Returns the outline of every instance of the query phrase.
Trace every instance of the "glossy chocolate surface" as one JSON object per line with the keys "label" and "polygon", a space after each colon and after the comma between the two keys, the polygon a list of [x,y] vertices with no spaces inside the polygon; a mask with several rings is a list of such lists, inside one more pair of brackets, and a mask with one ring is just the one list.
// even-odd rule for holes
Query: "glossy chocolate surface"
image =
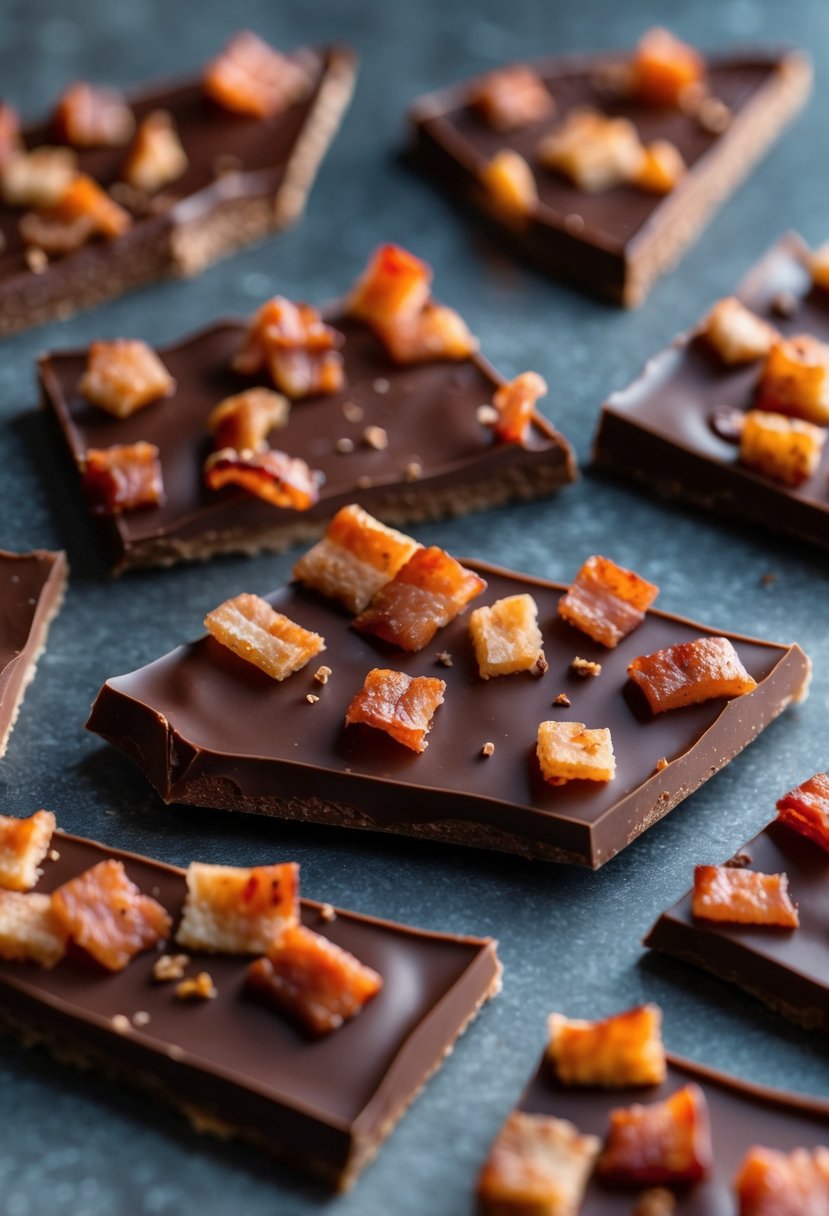
{"label": "glossy chocolate surface", "polygon": [[4,750],[3,743],[14,718],[20,696],[43,642],[45,631],[60,602],[66,575],[66,564],[63,554],[40,550],[20,555],[0,549],[0,756]]}
{"label": "glossy chocolate surface", "polygon": [[[98,696],[87,726],[123,749],[137,762],[164,800],[293,815],[298,802],[308,809],[301,817],[340,823],[346,806],[366,817],[360,826],[459,840],[600,866],[691,792],[746,745],[800,691],[809,665],[800,649],[729,635],[759,688],[736,702],[712,701],[653,717],[627,679],[626,668],[633,657],[718,631],[656,611],[614,650],[606,650],[560,619],[555,608],[565,587],[470,561],[489,583],[476,606],[527,591],[536,598],[549,671],[542,677],[524,673],[482,681],[477,674],[465,613],[437,634],[431,646],[410,655],[350,630],[348,616],[334,604],[293,584],[268,597],[276,608],[327,639],[323,659],[333,672],[324,689],[312,681],[317,662],[279,684],[208,638],[181,648],[134,673],[109,680]],[[435,716],[427,750],[418,756],[369,726],[344,727],[345,710],[370,668],[379,666],[442,678],[447,683],[445,702]],[[553,788],[542,779],[535,755],[537,726],[549,718],[611,728],[618,773],[610,783],[576,782]],[[602,663],[600,677],[583,680],[567,670],[575,655]],[[570,709],[552,707],[562,690],[572,699]],[[448,650],[453,666],[440,666],[435,654]],[[496,745],[491,758],[480,755],[488,740]],[[661,756],[671,762],[659,773],[654,769]],[[304,700],[309,691],[320,695],[313,706]]]}

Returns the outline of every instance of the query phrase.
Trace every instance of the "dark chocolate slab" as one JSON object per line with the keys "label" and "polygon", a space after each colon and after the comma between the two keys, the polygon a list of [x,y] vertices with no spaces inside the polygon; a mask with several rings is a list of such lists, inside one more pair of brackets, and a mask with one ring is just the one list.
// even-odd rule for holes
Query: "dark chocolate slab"
{"label": "dark chocolate slab", "polygon": [[[134,673],[109,680],[98,695],[87,726],[131,755],[164,800],[404,833],[600,867],[727,763],[805,688],[810,662],[799,648],[729,635],[759,688],[734,702],[714,701],[652,717],[625,676],[633,657],[718,631],[665,613],[650,611],[644,624],[612,651],[599,646],[556,616],[556,604],[565,587],[470,561],[490,584],[476,604],[527,591],[537,600],[549,672],[540,678],[525,673],[484,681],[478,677],[465,614],[441,631],[423,652],[407,655],[356,633],[339,607],[293,584],[268,597],[279,610],[327,639],[324,661],[334,672],[323,689],[311,679],[316,662],[280,685],[208,638],[178,649]],[[416,755],[370,727],[344,727],[345,710],[370,668],[380,666],[446,680],[445,703],[436,714],[426,753]],[[543,781],[534,756],[538,723],[557,718],[610,727],[617,759],[617,777],[609,783],[573,782],[554,789]],[[601,662],[600,677],[584,680],[567,673],[575,655]],[[552,701],[564,689],[572,699],[570,709],[553,708]],[[435,663],[436,652],[449,651],[454,664],[447,668]],[[484,759],[480,749],[488,741],[495,743],[495,755]],[[313,690],[321,699],[311,706],[304,697]],[[661,756],[670,762],[661,772],[654,771]]]}
{"label": "dark chocolate slab", "polygon": [[[623,60],[619,55],[543,59],[530,64],[546,83],[556,103],[556,116],[507,132],[496,131],[466,102],[475,80],[420,98],[411,109],[416,155],[444,186],[493,219],[480,183],[480,173],[494,154],[505,147],[517,151],[533,167],[540,199],[524,223],[509,226],[496,220],[499,227],[535,264],[563,274],[591,290],[627,305],[639,305],[657,276],[679,259],[719,203],[730,194],[807,98],[811,75],[808,60],[797,51],[768,50],[712,57],[707,64],[710,92],[730,107],[734,117],[725,134],[714,135],[683,111],[650,107],[631,99],[610,100],[595,82],[597,70]],[[537,165],[536,151],[540,138],[571,109],[586,105],[633,121],[644,143],[665,138],[676,144],[690,171],[668,197],[659,197],[626,184],[595,195],[579,189],[561,175]]]}
{"label": "dark chocolate slab", "polygon": [[[287,1020],[242,994],[247,959],[191,953],[193,969],[208,968],[218,992],[217,999],[196,1005],[174,999],[173,985],[155,983],[150,975],[157,952],[140,955],[121,973],[106,975],[67,957],[51,972],[34,965],[0,961],[0,1025],[102,1069],[180,1107],[200,1129],[239,1136],[345,1187],[353,1181],[484,1001],[498,991],[500,971],[494,941],[424,932],[394,923],[338,910],[333,920],[324,918],[320,904],[303,900],[302,921],[378,971],[385,981],[379,995],[355,1018],[324,1039],[310,1041]],[[121,859],[136,885],[160,900],[176,920],[186,894],[183,870],[58,832],[53,841],[60,858],[48,863],[37,890],[47,892],[105,858]],[[150,1014],[148,1023],[123,1030],[112,1025],[141,1011]]]}

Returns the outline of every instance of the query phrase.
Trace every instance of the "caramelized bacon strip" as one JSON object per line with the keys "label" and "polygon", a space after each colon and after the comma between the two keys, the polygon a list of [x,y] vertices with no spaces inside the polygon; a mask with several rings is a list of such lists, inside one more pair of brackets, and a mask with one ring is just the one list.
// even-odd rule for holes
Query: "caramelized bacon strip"
{"label": "caramelized bacon strip", "polygon": [[176,941],[186,949],[235,954],[256,954],[269,952],[279,940],[284,932],[297,924],[299,917],[299,865],[291,862],[249,868],[207,864],[195,862],[187,870],[187,894]]}
{"label": "caramelized bacon strip", "polygon": [[695,869],[692,897],[692,913],[697,918],[721,923],[763,925],[793,929],[799,926],[797,911],[788,894],[788,880],[785,874],[767,874],[726,866],[697,865]]}
{"label": "caramelized bacon strip", "polygon": [[580,1212],[590,1176],[600,1148],[599,1137],[581,1134],[570,1122],[548,1116],[515,1111],[509,1116],[492,1147],[478,1179],[477,1192],[482,1216],[576,1216]]}
{"label": "caramelized bacon strip", "polygon": [[0,815],[0,888],[21,892],[31,890],[41,873],[40,864],[46,856],[56,825],[54,813],[41,809],[27,818],[18,819],[10,816]]}
{"label": "caramelized bacon strip", "polygon": [[307,70],[294,60],[282,54],[251,31],[242,31],[233,37],[220,54],[206,66],[203,78],[203,87],[206,94],[224,108],[233,112],[260,118],[274,117],[305,97],[312,87],[312,80]]}
{"label": "caramelized bacon strip", "polygon": [[326,648],[324,639],[316,633],[306,630],[283,614],[275,611],[268,602],[256,595],[242,594],[226,601],[207,614],[204,624],[214,638],[242,659],[258,667],[278,682],[300,670],[316,655]]}
{"label": "caramelized bacon strip", "polygon": [[428,745],[425,737],[431,728],[433,716],[443,702],[446,685],[444,681],[430,677],[411,677],[404,673],[386,669],[372,669],[366,676],[363,687],[352,700],[346,712],[345,726],[357,723],[366,725],[385,732],[398,742],[416,752],[423,752]]}
{"label": "caramelized bacon strip", "polygon": [[169,935],[172,923],[169,914],[157,901],[142,893],[127,875],[122,862],[107,859],[59,887],[52,895],[52,906],[61,929],[106,969],[115,972],[123,970],[136,954],[150,948]]}
{"label": "caramelized bacon strip", "polygon": [[223,399],[210,413],[207,425],[213,436],[215,449],[220,450],[228,448],[240,453],[245,452],[258,453],[267,450],[267,438],[272,430],[283,427],[287,423],[290,412],[290,403],[287,398],[266,388],[254,387]]}
{"label": "caramelized bacon strip", "polygon": [[92,344],[89,349],[86,369],[78,384],[78,391],[87,401],[117,418],[124,419],[159,399],[170,396],[175,391],[176,383],[155,351],[141,340],[117,339],[110,341],[99,341]]}
{"label": "caramelized bacon strip", "polygon": [[634,659],[627,669],[630,679],[642,690],[654,714],[721,697],[732,698],[746,694],[756,688],[756,681],[747,672],[731,642],[724,637],[708,637],[681,644]]}
{"label": "caramelized bacon strip", "polygon": [[586,560],[566,594],[558,602],[558,613],[565,620],[595,641],[612,649],[642,623],[646,612],[658,595],[659,588],[632,571],[624,568],[603,556],[592,556]]}
{"label": "caramelized bacon strip", "polygon": [[587,729],[584,723],[546,721],[539,724],[536,753],[543,777],[549,784],[560,785],[575,779],[605,782],[614,779],[616,766],[610,729],[606,728]]}
{"label": "caramelized bacon strip", "polygon": [[647,1004],[598,1021],[570,1019],[558,1013],[552,1013],[548,1021],[549,1037],[547,1056],[559,1080],[566,1085],[616,1088],[662,1084],[666,1075],[665,1055],[661,1035],[661,1010],[657,1005]]}
{"label": "caramelized bacon strip", "polygon": [[83,485],[84,494],[94,514],[111,516],[130,511],[164,505],[165,496],[159,450],[155,444],[139,442],[131,445],[113,445],[106,449],[88,449],[84,458]]}
{"label": "caramelized bacon strip", "polygon": [[300,511],[308,510],[316,504],[324,475],[320,471],[311,469],[304,460],[275,449],[259,452],[240,453],[232,449],[223,449],[210,455],[205,462],[204,475],[208,488],[218,490],[228,485],[237,486],[277,507]]}
{"label": "caramelized bacon strip", "polygon": [[779,799],[777,803],[778,820],[829,852],[829,776],[825,773],[818,773]]}
{"label": "caramelized bacon strip", "polygon": [[527,371],[500,386],[493,395],[493,405],[497,413],[493,426],[493,433],[498,440],[506,443],[525,444],[528,439],[538,399],[547,394],[548,388],[545,380],[535,372]]}
{"label": "caramelized bacon strip", "polygon": [[597,1167],[598,1174],[606,1183],[625,1187],[688,1184],[699,1181],[709,1173],[713,1158],[708,1111],[704,1093],[698,1085],[690,1083],[664,1101],[611,1110],[609,1133]]}

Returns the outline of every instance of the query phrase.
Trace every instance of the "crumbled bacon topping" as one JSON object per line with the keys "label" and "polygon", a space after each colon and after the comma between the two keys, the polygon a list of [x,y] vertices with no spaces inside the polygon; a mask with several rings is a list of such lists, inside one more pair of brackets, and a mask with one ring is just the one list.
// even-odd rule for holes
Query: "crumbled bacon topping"
{"label": "crumbled bacon topping", "polygon": [[155,445],[144,441],[129,445],[113,445],[105,449],[89,449],[85,452],[83,475],[83,491],[93,513],[101,515],[116,515],[125,512],[159,506],[166,502],[159,448]]}
{"label": "crumbled bacon topping", "polygon": [[795,488],[807,481],[817,472],[826,437],[826,430],[822,427],[800,419],[762,410],[750,410],[741,416],[742,424],[739,436],[739,459],[742,464],[765,477],[786,486]]}
{"label": "crumbled bacon topping", "polygon": [[520,217],[528,215],[538,201],[538,192],[533,170],[522,155],[511,149],[502,149],[481,169],[481,180],[492,208],[506,217]]}
{"label": "crumbled bacon topping", "polygon": [[666,195],[672,191],[687,171],[684,159],[678,148],[671,141],[663,139],[644,146],[642,159],[634,180],[634,184],[647,192],[659,195]]}
{"label": "crumbled bacon topping", "polygon": [[100,186],[91,178],[83,174],[75,174],[54,205],[44,210],[30,212],[22,217],[19,225],[21,236],[25,243],[41,249],[49,255],[58,255],[68,253],[82,246],[94,235],[111,240],[123,234],[132,223],[130,215]]}
{"label": "crumbled bacon topping", "polygon": [[766,925],[787,928],[797,928],[799,923],[797,911],[788,894],[788,880],[786,874],[764,874],[744,869],[725,866],[697,865],[695,869],[692,897],[692,912],[695,917],[703,920],[734,924]]}
{"label": "crumbled bacon topping", "polygon": [[418,315],[408,318],[400,318],[376,331],[394,362],[405,365],[440,360],[460,361],[468,358],[478,349],[478,344],[457,311],[447,306],[428,302]]}
{"label": "crumbled bacon topping", "polygon": [[115,147],[125,145],[131,137],[135,128],[135,122],[131,109],[122,93],[110,88],[103,88],[80,82],[69,87],[62,96],[56,108],[53,123],[57,138],[77,147]]}
{"label": "crumbled bacon topping", "polygon": [[588,107],[577,107],[569,112],[565,119],[539,143],[537,153],[541,164],[566,176],[580,189],[590,193],[599,193],[635,179],[643,164],[643,149],[635,126],[628,119],[611,117]]}
{"label": "crumbled bacon topping", "polygon": [[506,443],[525,444],[528,438],[534,415],[537,400],[548,392],[546,381],[535,372],[527,371],[502,385],[494,392],[492,406],[492,430],[497,439]]}
{"label": "crumbled bacon topping", "polygon": [[540,660],[544,659],[542,635],[537,623],[538,609],[535,601],[530,594],[520,594],[500,599],[490,606],[478,608],[470,614],[469,627],[480,675],[483,679],[525,671],[537,670]]}
{"label": "crumbled bacon topping", "polygon": [[634,1185],[649,1186],[695,1183],[707,1176],[713,1159],[707,1104],[703,1090],[692,1082],[661,1102],[611,1110],[609,1133],[597,1167],[600,1177],[607,1183],[626,1187]]}
{"label": "crumbled bacon topping", "polygon": [[292,862],[249,868],[215,865],[193,862],[187,869],[187,895],[175,941],[187,949],[234,954],[257,954],[269,952],[284,932],[299,922],[299,866]]}
{"label": "crumbled bacon topping", "polygon": [[207,425],[213,436],[214,445],[217,450],[228,448],[238,452],[261,452],[267,450],[267,438],[271,431],[286,426],[290,412],[290,401],[284,396],[264,387],[254,387],[223,399],[209,414]]}
{"label": "crumbled bacon topping", "polygon": [[548,89],[539,75],[528,66],[519,64],[490,72],[470,90],[469,103],[483,118],[489,126],[498,131],[510,131],[548,118],[554,113],[555,103]]}
{"label": "crumbled bacon topping", "polygon": [[168,111],[158,110],[150,113],[141,121],[121,172],[122,180],[137,190],[152,194],[180,178],[187,170],[188,160],[173,119]]}
{"label": "crumbled bacon topping", "polygon": [[346,725],[363,724],[385,732],[398,742],[416,752],[423,752],[428,745],[424,738],[431,728],[433,716],[443,702],[446,685],[443,680],[430,677],[411,677],[404,673],[386,669],[372,669],[367,675],[363,686],[349,704],[346,714]]}
{"label": "crumbled bacon topping", "polygon": [[482,1216],[575,1216],[581,1209],[587,1187],[600,1147],[599,1137],[581,1134],[573,1124],[550,1116],[516,1111],[508,1117],[492,1147],[478,1179],[477,1193]]}
{"label": "crumbled bacon topping", "polygon": [[293,399],[319,394],[331,394],[340,390],[344,383],[343,360],[337,348],[344,342],[339,332],[324,323],[318,310],[310,305],[293,302],[282,296],[275,296],[260,307],[251,320],[243,345],[232,360],[233,370],[245,375],[255,375],[264,370],[268,372],[276,388]]}
{"label": "crumbled bacon topping", "polygon": [[61,927],[74,941],[106,969],[115,972],[123,970],[135,955],[154,946],[170,933],[171,918],[163,907],[151,897],[143,894],[127,875],[122,862],[110,859],[99,863],[61,886],[53,893],[52,904]]}
{"label": "crumbled bacon topping", "polygon": [[204,621],[205,626],[216,640],[242,659],[253,664],[277,681],[283,680],[301,669],[316,655],[326,648],[323,637],[302,627],[283,614],[275,611],[262,597],[250,594],[240,594],[209,612]]}
{"label": "crumbled bacon topping", "polygon": [[595,555],[585,561],[569,589],[559,601],[558,612],[562,618],[598,643],[612,649],[641,624],[647,611],[658,595],[659,588],[632,571],[618,565],[606,557]]}
{"label": "crumbled bacon topping", "polygon": [[594,660],[588,660],[576,655],[571,661],[568,670],[574,675],[582,679],[588,679],[597,678],[602,673],[602,665]]}
{"label": "crumbled bacon topping", "polygon": [[223,107],[233,112],[261,118],[274,117],[305,97],[312,87],[312,80],[305,68],[295,61],[279,52],[251,31],[242,31],[233,37],[220,54],[206,66],[203,78],[203,86],[207,95]]}
{"label": "crumbled bacon topping", "polygon": [[122,419],[158,400],[172,395],[177,385],[155,351],[141,340],[117,339],[112,341],[100,341],[93,343],[89,349],[86,369],[78,384],[78,391],[87,401],[117,418]]}
{"label": "crumbled bacon topping", "polygon": [[829,1210],[829,1149],[821,1145],[811,1151],[798,1147],[788,1154],[770,1148],[754,1146],[745,1155],[734,1180],[734,1185],[740,1216],[820,1216]]}
{"label": "crumbled bacon topping", "polygon": [[616,1088],[662,1084],[666,1075],[665,1055],[661,1037],[661,1009],[653,1004],[647,1004],[598,1021],[569,1019],[558,1013],[551,1014],[548,1022],[549,1034],[547,1056],[559,1080],[565,1085]]}
{"label": "crumbled bacon topping", "polygon": [[0,163],[0,192],[4,202],[13,207],[43,209],[56,206],[77,174],[77,157],[70,148],[44,146],[28,151],[22,150],[12,153],[6,161]]}
{"label": "crumbled bacon topping", "polygon": [[324,473],[311,469],[305,460],[275,449],[259,452],[240,453],[227,447],[210,455],[204,463],[204,478],[209,489],[218,490],[228,485],[237,486],[277,507],[300,511],[308,510],[317,503]]}
{"label": "crumbled bacon topping", "polygon": [[815,424],[826,426],[829,422],[829,347],[811,335],[805,334],[788,339],[780,337],[772,343],[761,371],[757,387],[755,404],[758,409],[796,417]]}
{"label": "crumbled bacon topping", "polygon": [[627,669],[629,677],[643,692],[654,714],[721,697],[733,698],[754,691],[757,683],[746,670],[731,642],[724,637],[708,637],[680,644],[634,659]]}
{"label": "crumbled bacon topping", "polygon": [[616,765],[610,730],[606,728],[588,729],[583,723],[546,721],[539,724],[537,742],[537,756],[543,777],[549,784],[560,785],[575,779],[606,782],[614,778]]}
{"label": "crumbled bacon topping", "polygon": [[774,328],[741,303],[735,296],[721,298],[711,310],[702,325],[701,335],[727,365],[734,365],[752,362],[767,355],[776,336]]}
{"label": "crumbled bacon topping", "polygon": [[41,873],[40,864],[47,856],[56,824],[55,815],[42,809],[27,818],[21,819],[0,814],[0,888],[21,892],[31,890]]}
{"label": "crumbled bacon topping", "polygon": [[669,107],[681,106],[689,90],[698,89],[704,82],[705,66],[701,57],[694,48],[679,40],[668,31],[661,28],[653,28],[644,35],[637,46],[632,65],[631,82],[632,94],[640,101],[652,106]]}
{"label": "crumbled bacon topping", "polygon": [[177,1000],[184,1001],[203,1001],[215,999],[218,995],[218,991],[215,986],[211,976],[207,971],[201,971],[195,976],[183,979],[175,986],[174,995]]}
{"label": "crumbled bacon topping", "polygon": [[46,968],[52,968],[65,954],[68,935],[53,910],[51,896],[38,893],[7,890],[0,890],[0,959],[11,961],[33,961]]}
{"label": "crumbled bacon topping", "polygon": [[165,983],[182,979],[186,968],[190,962],[189,956],[184,954],[171,955],[165,954],[159,957],[152,966],[152,979],[158,983]]}
{"label": "crumbled bacon topping", "polygon": [[818,773],[780,798],[777,803],[778,820],[829,852],[829,774]]}

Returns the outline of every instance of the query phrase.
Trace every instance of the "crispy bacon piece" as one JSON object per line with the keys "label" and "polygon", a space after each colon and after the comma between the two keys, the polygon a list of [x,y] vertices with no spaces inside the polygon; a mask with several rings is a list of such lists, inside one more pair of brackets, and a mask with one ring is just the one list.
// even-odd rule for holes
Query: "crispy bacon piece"
{"label": "crispy bacon piece", "polygon": [[490,606],[478,608],[471,613],[469,627],[480,675],[484,679],[524,671],[545,669],[542,635],[537,623],[538,609],[535,601],[530,594],[520,594],[500,599]]}
{"label": "crispy bacon piece", "polygon": [[318,310],[307,304],[293,302],[282,296],[275,296],[259,308],[251,320],[243,345],[231,362],[232,369],[245,375],[254,375],[265,369],[269,373],[276,388],[295,399],[316,394],[329,394],[339,391],[344,383],[343,360],[337,349],[344,341],[339,332],[324,323]]}
{"label": "crispy bacon piece", "polygon": [[829,852],[829,774],[819,773],[790,791],[777,801],[778,820]]}
{"label": "crispy bacon piece", "polygon": [[450,307],[429,302],[416,317],[401,319],[376,330],[393,361],[403,365],[444,359],[458,361],[468,358],[478,349],[478,343],[458,313]]}
{"label": "crispy bacon piece", "polygon": [[207,95],[223,107],[233,112],[263,118],[276,116],[307,95],[314,83],[307,70],[298,63],[281,53],[250,31],[241,31],[234,36],[219,55],[207,65],[203,78],[203,87]]}
{"label": "crispy bacon piece", "polygon": [[747,1152],[734,1179],[734,1187],[739,1208],[739,1216],[824,1216],[829,1210],[829,1149],[821,1145],[811,1151],[799,1147],[788,1154],[756,1145]]}
{"label": "crispy bacon piece", "polygon": [[59,100],[53,120],[54,131],[58,139],[78,147],[117,147],[127,143],[135,130],[135,120],[130,107],[125,98],[119,91],[110,88],[96,87],[84,82],[79,82],[69,87]]}
{"label": "crispy bacon piece", "polygon": [[701,335],[726,364],[735,365],[752,362],[767,355],[777,335],[775,329],[740,302],[735,296],[721,298],[711,310],[702,325]]}
{"label": "crispy bacon piece", "polygon": [[92,512],[101,515],[115,515],[130,511],[162,505],[165,500],[160,453],[156,445],[145,442],[138,442],[131,445],[113,445],[106,449],[87,449],[83,477],[83,490]]}
{"label": "crispy bacon piece", "polygon": [[539,724],[537,742],[537,755],[543,778],[552,785],[560,785],[575,779],[605,782],[614,779],[616,765],[610,729],[606,728],[588,729],[583,723],[546,721]]}
{"label": "crispy bacon piece", "polygon": [[666,195],[672,191],[687,171],[687,166],[678,148],[671,141],[662,139],[656,141],[644,147],[642,161],[633,182],[640,188],[656,195]]}
{"label": "crispy bacon piece", "polygon": [[531,428],[537,400],[549,391],[545,380],[535,372],[527,371],[496,389],[493,396],[493,406],[497,414],[493,427],[493,432],[497,439],[506,443],[525,444]]}
{"label": "crispy bacon piece", "polygon": [[271,431],[282,427],[287,423],[290,412],[290,401],[283,395],[262,387],[254,387],[224,399],[210,412],[207,425],[214,438],[214,445],[217,450],[228,448],[238,452],[261,452],[267,450],[267,437]]}
{"label": "crispy bacon piece", "polygon": [[704,1178],[710,1169],[713,1159],[707,1103],[702,1088],[691,1082],[663,1101],[646,1105],[635,1104],[627,1108],[618,1108],[611,1111],[609,1133],[596,1170],[604,1181],[619,1186],[651,1186],[694,1183]]}
{"label": "crispy bacon piece", "polygon": [[429,644],[437,631],[456,617],[468,603],[486,589],[486,580],[463,566],[442,549],[433,546],[426,548],[417,548],[407,562],[377,592],[368,606],[353,622],[354,629],[375,635],[404,650],[417,651]]}
{"label": "crispy bacon piece", "polygon": [[514,1111],[507,1119],[492,1147],[478,1179],[477,1193],[482,1216],[577,1216],[581,1209],[588,1182],[600,1148],[599,1137],[581,1134],[573,1124],[550,1116]]}
{"label": "crispy bacon piece", "polygon": [[204,621],[206,627],[215,639],[245,661],[252,663],[278,682],[300,670],[316,655],[325,649],[324,637],[305,629],[283,614],[275,611],[268,602],[256,595],[241,594],[226,601],[208,613]]}
{"label": "crispy bacon piece", "polygon": [[506,132],[549,118],[554,112],[555,104],[551,94],[539,75],[528,66],[520,64],[489,72],[470,94],[469,103],[494,130]]}
{"label": "crispy bacon piece", "polygon": [[0,175],[11,159],[23,151],[23,144],[21,136],[19,115],[13,107],[4,102],[0,102]]}
{"label": "crispy bacon piece", "polygon": [[54,813],[41,809],[29,817],[21,819],[0,814],[0,888],[21,892],[31,890],[41,873],[40,866],[48,851],[56,823]]}
{"label": "crispy bacon piece", "polygon": [[788,894],[788,879],[785,873],[767,874],[726,866],[697,865],[695,869],[692,897],[692,912],[695,917],[703,920],[734,924],[768,925],[784,928],[796,928],[800,924],[797,911]]}
{"label": "crispy bacon piece", "polygon": [[773,342],[763,365],[757,387],[755,404],[757,409],[799,418],[811,423],[826,426],[829,422],[829,347],[811,335],[805,334],[788,339],[781,337]]}
{"label": "crispy bacon piece", "polygon": [[238,486],[277,507],[300,511],[309,510],[319,499],[319,491],[325,475],[319,471],[311,469],[303,459],[275,449],[259,452],[240,453],[228,448],[212,453],[205,462],[204,475],[208,488],[218,490],[227,485]]}
{"label": "crispy bacon piece", "polygon": [[260,954],[269,952],[285,931],[299,922],[299,865],[291,862],[248,868],[206,864],[194,862],[187,869],[187,895],[175,941],[187,949],[236,954]]}
{"label": "crispy bacon piece", "polygon": [[595,641],[612,649],[642,623],[646,612],[658,595],[659,588],[632,571],[619,566],[611,560],[601,556],[591,556],[586,560],[569,589],[559,601],[558,613],[565,620]]}
{"label": "crispy bacon piece", "polygon": [[701,87],[705,77],[704,61],[695,49],[678,39],[664,28],[653,28],[642,37],[636,49],[633,61],[631,77],[631,91],[638,100],[648,105],[666,107],[680,106],[690,90]]}
{"label": "crispy bacon piece", "polygon": [[547,1056],[559,1080],[566,1085],[616,1088],[662,1084],[666,1075],[665,1055],[661,1035],[661,1010],[656,1004],[647,1004],[598,1021],[569,1019],[558,1013],[552,1013],[548,1021],[549,1037]]}
{"label": "crispy bacon piece", "polygon": [[481,172],[481,180],[491,203],[495,210],[507,216],[524,216],[530,213],[538,199],[537,185],[531,167],[519,153],[510,149],[503,149],[494,155]]}
{"label": "crispy bacon piece", "polygon": [[367,674],[363,687],[352,700],[346,712],[345,726],[357,723],[366,725],[385,732],[398,742],[416,752],[423,752],[428,745],[424,738],[431,728],[433,716],[443,702],[446,685],[444,681],[431,677],[411,677],[404,673],[386,669],[372,669]]}
{"label": "crispy bacon piece", "polygon": [[270,950],[268,956],[257,960],[248,967],[246,984],[265,1001],[292,1018],[314,1036],[328,1035],[358,1013],[381,989],[383,981],[380,975],[330,940],[298,923],[288,928]]}
{"label": "crispy bacon piece", "polygon": [[628,119],[609,117],[589,107],[577,107],[569,112],[563,122],[541,140],[537,152],[541,165],[565,175],[580,189],[590,193],[599,193],[635,179],[643,164],[644,153],[636,128]]}
{"label": "crispy bacon piece", "polygon": [[758,685],[746,670],[731,642],[724,637],[708,637],[680,644],[634,659],[627,669],[629,677],[643,692],[654,714],[721,697],[731,698],[749,693]]}
{"label": "crispy bacon piece", "polygon": [[50,969],[65,955],[67,935],[54,912],[51,896],[38,893],[22,893],[18,891],[0,890],[0,958],[12,961],[32,961]]}
{"label": "crispy bacon piece", "polygon": [[810,479],[817,471],[827,433],[823,427],[781,414],[759,410],[750,410],[741,417],[742,425],[739,436],[739,460],[743,465],[777,482],[795,488]]}
{"label": "crispy bacon piece", "polygon": [[175,391],[176,383],[155,351],[141,340],[127,339],[94,342],[90,347],[86,369],[78,384],[78,391],[91,403],[117,418],[123,419],[161,398],[170,396]]}
{"label": "crispy bacon piece", "polygon": [[[808,259],[808,267],[811,273],[814,285],[822,289],[829,289],[829,241],[812,252]],[[2,158],[0,154],[0,164],[2,164]]]}
{"label": "crispy bacon piece", "polygon": [[111,240],[121,235],[133,223],[129,213],[117,204],[99,185],[86,175],[76,174],[53,206],[44,210],[25,213],[19,223],[19,231],[25,244],[39,249],[51,256],[58,256],[73,252],[94,236],[99,235]]}
{"label": "crispy bacon piece", "polygon": [[52,147],[44,145],[27,152],[26,150],[12,151],[6,160],[0,162],[0,192],[8,206],[40,209],[53,207],[58,203],[77,174],[77,157],[73,150],[63,147]]}
{"label": "crispy bacon piece", "polygon": [[150,948],[169,935],[172,921],[166,910],[154,899],[142,893],[127,875],[122,862],[107,859],[59,887],[52,895],[52,905],[61,927],[71,939],[104,967],[113,972],[122,971],[135,955]]}
{"label": "crispy bacon piece", "polygon": [[158,110],[145,115],[139,126],[121,172],[122,180],[131,186],[148,194],[152,194],[181,177],[188,167],[188,160],[173,119],[168,111]]}
{"label": "crispy bacon piece", "polygon": [[380,588],[391,579],[420,546],[412,538],[381,523],[357,505],[352,504],[339,509],[328,526],[324,538],[299,559],[293,570],[293,577],[323,594],[338,599],[352,614],[361,612]]}

